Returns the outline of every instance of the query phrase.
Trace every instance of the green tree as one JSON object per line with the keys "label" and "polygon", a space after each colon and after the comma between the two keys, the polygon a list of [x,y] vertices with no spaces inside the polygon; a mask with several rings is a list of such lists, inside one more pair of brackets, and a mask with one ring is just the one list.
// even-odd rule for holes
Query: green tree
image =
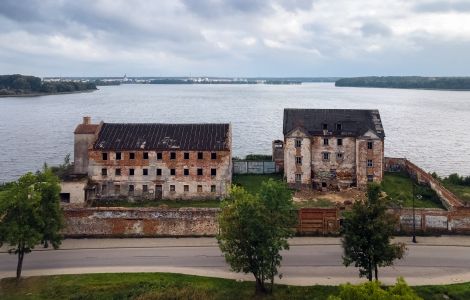
{"label": "green tree", "polygon": [[45,245],[50,242],[56,249],[60,244],[61,237],[58,232],[62,227],[62,216],[59,205],[59,196],[60,188],[58,184],[58,179],[46,168],[43,173],[39,172],[36,174],[28,173],[19,178],[19,180],[11,184],[2,194],[0,201],[0,244],[4,243],[9,245],[9,253],[17,255],[18,257],[16,279],[20,279],[25,254],[30,253],[35,246],[42,243]]}
{"label": "green tree", "polygon": [[[283,183],[271,180],[263,183],[259,195],[252,195],[240,187],[233,186],[230,197],[222,205],[222,209],[219,219],[219,233],[217,237],[219,246],[232,270],[237,272],[252,273],[255,277],[257,293],[265,293],[272,292],[275,276],[282,261],[281,250],[289,248],[287,239],[293,235],[293,228],[296,223],[291,193]],[[270,287],[265,286],[270,281]]]}
{"label": "green tree", "polygon": [[380,197],[381,192],[379,184],[369,184],[367,192],[368,197],[364,200],[355,202],[350,212],[345,213],[342,231],[343,236],[342,243],[344,251],[343,260],[344,265],[349,267],[352,263],[359,268],[360,276],[365,276],[371,281],[375,272],[375,279],[378,280],[378,267],[391,266],[394,260],[402,258],[406,249],[403,243],[392,244],[391,239],[397,226],[398,219],[387,211],[387,206],[384,198]]}
{"label": "green tree", "polygon": [[340,292],[338,296],[329,296],[328,300],[387,300],[391,299],[396,300],[419,300],[421,299],[406,283],[403,278],[399,277],[395,285],[390,287],[387,289],[382,288],[379,281],[368,282],[358,285],[345,284],[340,286]]}

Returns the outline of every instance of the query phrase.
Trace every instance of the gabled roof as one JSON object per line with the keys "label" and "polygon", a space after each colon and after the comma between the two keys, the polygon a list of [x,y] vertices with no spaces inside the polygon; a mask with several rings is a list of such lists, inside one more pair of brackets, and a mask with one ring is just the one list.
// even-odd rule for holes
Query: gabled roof
{"label": "gabled roof", "polygon": [[99,126],[98,124],[79,124],[76,128],[74,132],[76,134],[95,134]]}
{"label": "gabled roof", "polygon": [[[383,139],[385,136],[378,110],[346,109],[284,109],[283,135],[285,135],[297,128],[302,128],[311,135],[323,135],[323,127],[325,123],[328,129],[327,130],[338,136],[360,136],[371,130],[378,136]],[[340,124],[341,129],[338,129],[337,124]]]}
{"label": "gabled roof", "polygon": [[93,145],[93,149],[98,150],[106,150],[110,151],[123,150],[201,150],[211,151],[230,150],[230,124],[170,124],[148,123],[103,123],[97,138]]}

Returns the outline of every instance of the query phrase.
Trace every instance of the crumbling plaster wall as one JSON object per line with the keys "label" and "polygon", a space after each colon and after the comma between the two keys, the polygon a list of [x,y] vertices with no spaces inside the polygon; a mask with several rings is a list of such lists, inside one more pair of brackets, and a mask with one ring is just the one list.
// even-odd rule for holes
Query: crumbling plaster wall
{"label": "crumbling plaster wall", "polygon": [[[367,186],[368,180],[368,175],[373,175],[373,182],[381,182],[383,178],[384,158],[384,142],[380,139],[373,136],[366,136],[361,137],[356,140],[356,162],[357,164],[356,169],[357,173],[356,177],[357,181],[357,185],[359,188],[363,188]],[[368,168],[367,161],[372,159],[373,166]],[[373,143],[372,149],[368,149],[368,141]]]}
{"label": "crumbling plaster wall", "polygon": [[[300,130],[295,130],[285,137],[284,146],[284,176],[288,184],[292,186],[297,184],[295,178],[295,174],[301,174],[301,180],[300,185],[304,187],[311,187],[311,140],[305,133]],[[296,157],[298,156],[302,157],[302,164],[296,164]],[[301,148],[296,147],[296,140],[301,140]]]}

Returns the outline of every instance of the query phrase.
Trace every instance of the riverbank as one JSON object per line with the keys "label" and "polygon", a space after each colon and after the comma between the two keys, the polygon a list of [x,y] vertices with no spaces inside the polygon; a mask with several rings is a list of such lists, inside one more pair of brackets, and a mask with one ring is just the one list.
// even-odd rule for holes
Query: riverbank
{"label": "riverbank", "polygon": [[15,98],[20,97],[18,98],[25,97],[39,97],[43,96],[60,95],[72,94],[85,93],[90,93],[99,90],[98,88],[94,89],[77,91],[66,92],[46,93],[32,93],[24,94],[4,95],[0,95],[0,98],[11,98],[9,97]]}

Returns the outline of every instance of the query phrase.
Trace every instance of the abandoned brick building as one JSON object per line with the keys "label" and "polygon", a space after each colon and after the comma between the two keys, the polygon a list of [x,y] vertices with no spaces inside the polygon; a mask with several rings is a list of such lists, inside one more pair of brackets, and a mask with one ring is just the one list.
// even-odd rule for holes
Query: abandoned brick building
{"label": "abandoned brick building", "polygon": [[135,124],[109,123],[91,124],[89,117],[85,117],[82,124],[78,125],[75,131],[74,156],[74,174],[87,174],[86,198],[91,199],[128,198],[143,199],[213,199],[225,197],[231,182],[232,173],[231,150],[231,124],[161,124],[155,123]]}
{"label": "abandoned brick building", "polygon": [[285,109],[283,123],[284,145],[284,176],[288,184],[300,188],[327,189],[336,190],[356,186],[361,188],[367,185],[367,182],[381,182],[383,175],[384,149],[384,132],[378,110],[328,109]]}

